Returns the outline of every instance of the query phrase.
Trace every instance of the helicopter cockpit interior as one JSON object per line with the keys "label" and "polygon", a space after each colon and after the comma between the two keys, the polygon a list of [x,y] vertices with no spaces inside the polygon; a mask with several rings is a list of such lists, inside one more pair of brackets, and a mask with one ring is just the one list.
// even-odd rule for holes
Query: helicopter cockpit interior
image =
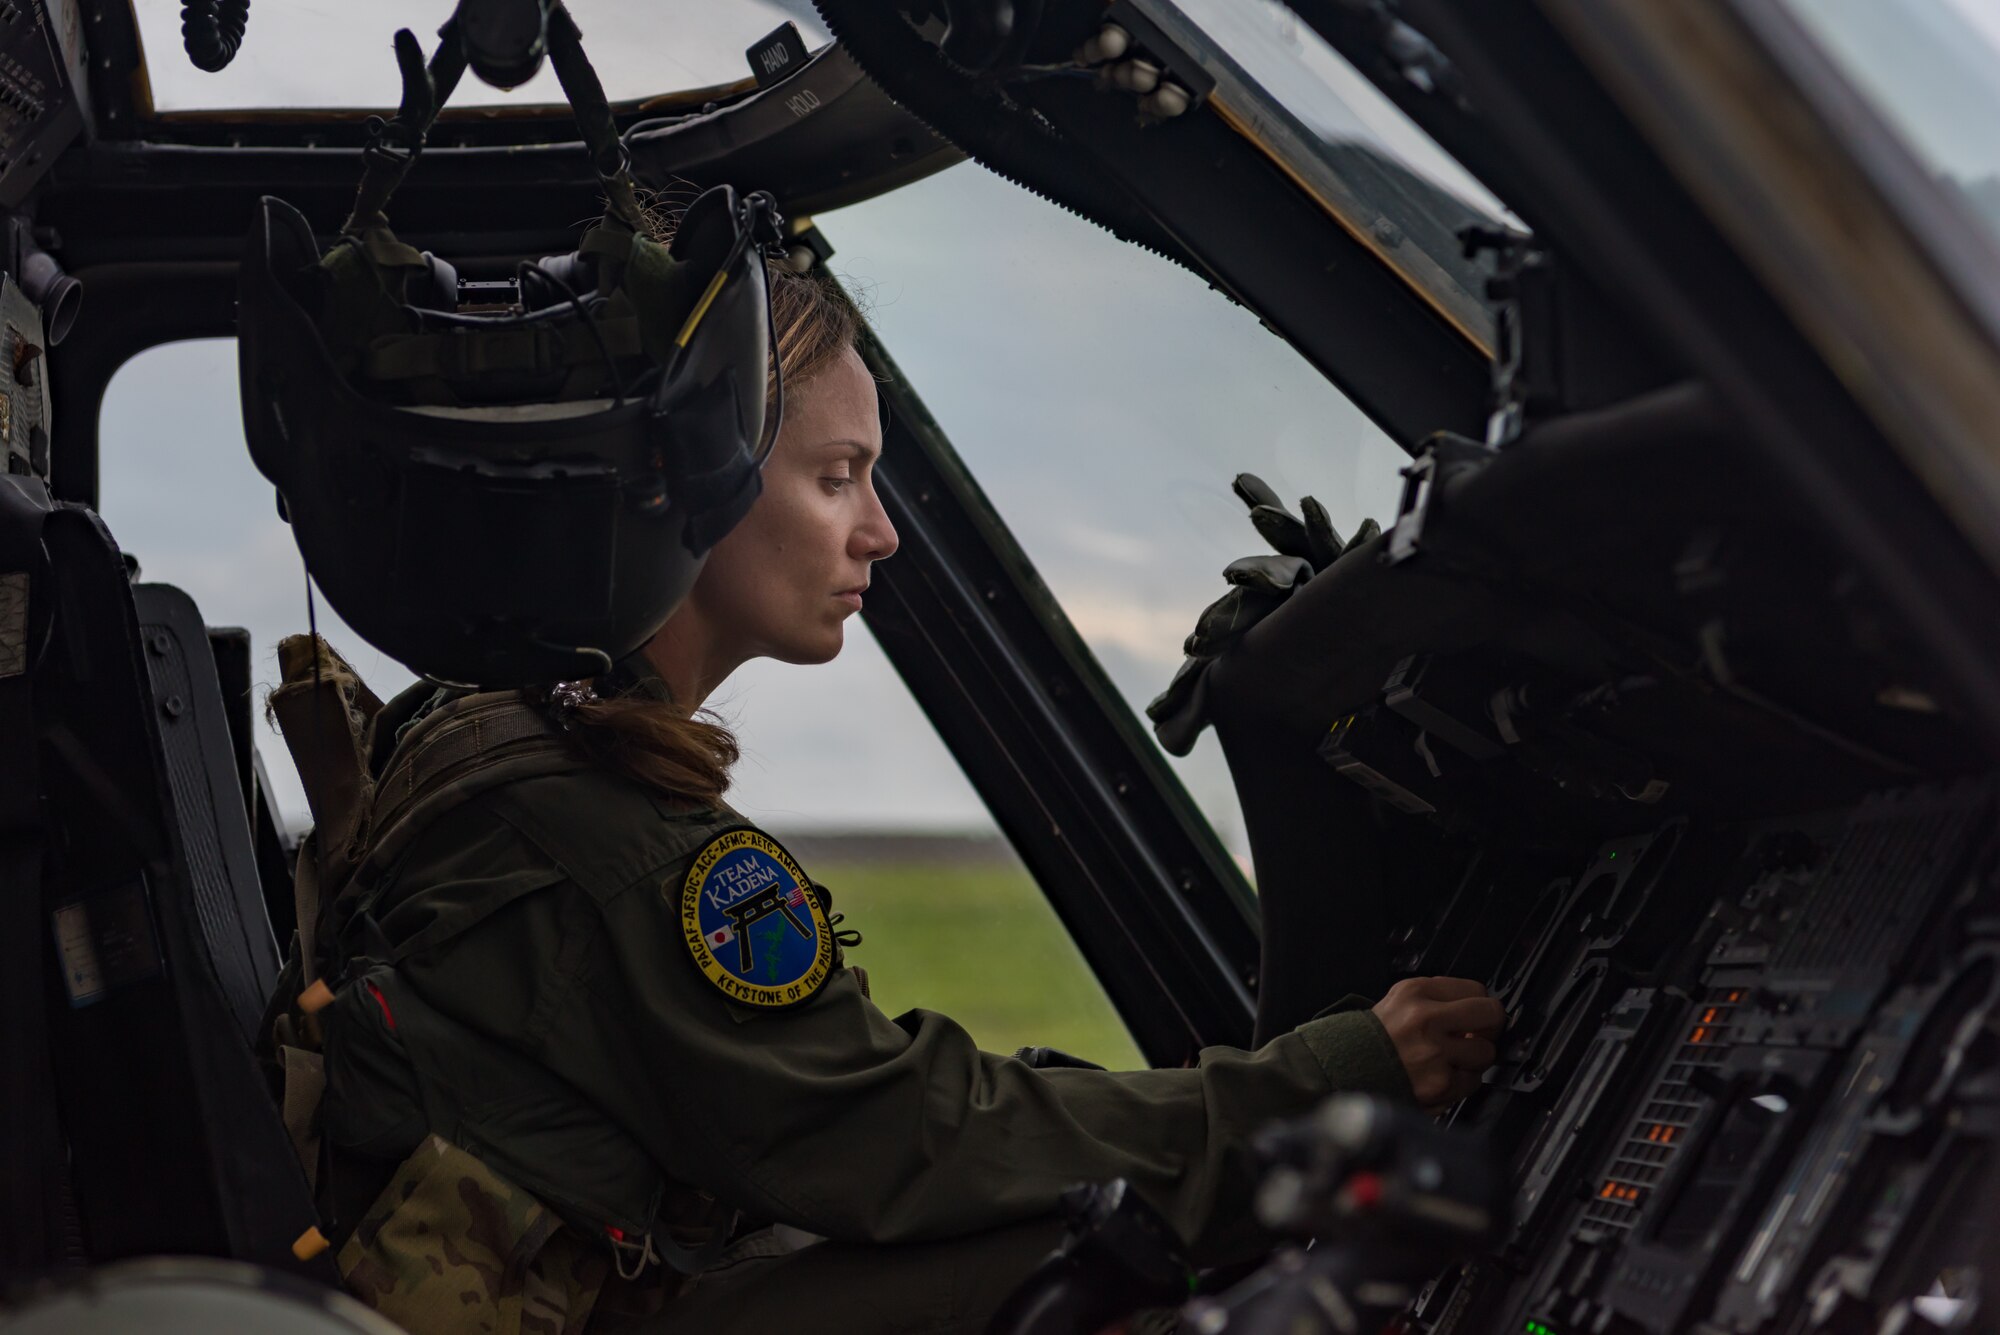
{"label": "helicopter cockpit interior", "polygon": [[[1992,1330],[2000,1320],[2000,299],[2000,159],[1963,127],[2000,106],[2000,26],[1972,0],[918,0],[743,4],[734,19],[573,0],[613,136],[599,143],[566,106],[489,98],[478,61],[394,195],[398,235],[455,263],[458,284],[504,284],[522,258],[568,253],[617,172],[652,190],[727,184],[773,201],[789,263],[823,265],[842,237],[814,217],[909,187],[965,159],[1208,284],[1215,312],[1252,317],[1406,456],[1394,488],[1362,501],[1382,522],[1344,544],[1238,483],[1282,563],[1230,575],[1229,633],[1207,637],[1145,718],[1036,569],[985,459],[975,474],[878,333],[863,341],[888,411],[878,489],[902,539],[863,613],[876,643],[1039,885],[1153,1066],[1281,1034],[1341,997],[1427,974],[1482,979],[1510,1014],[1498,1066],[1436,1125],[1313,1122],[1268,1139],[1267,1224],[1299,1246],[1200,1292],[1186,1329],[1630,1334]],[[156,345],[235,334],[243,235],[264,196],[282,196],[323,237],[347,215],[370,156],[399,150],[389,25],[337,24],[379,66],[380,94],[177,106],[174,92],[268,41],[278,0],[187,0],[185,22],[154,0],[23,0],[0,6],[0,437],[0,1083],[0,1299],[146,1255],[228,1258],[332,1290],[328,1258],[299,1254],[315,1207],[252,1046],[296,923],[288,831],[257,753],[254,646],[172,586],[136,582],[104,518],[100,410],[119,367]],[[1211,728],[1239,809],[1254,889],[1169,760]],[[569,22],[556,0],[432,5],[508,53],[508,22]],[[1386,139],[1339,109],[1367,98],[1399,127]],[[331,48],[286,78],[347,79]]]}

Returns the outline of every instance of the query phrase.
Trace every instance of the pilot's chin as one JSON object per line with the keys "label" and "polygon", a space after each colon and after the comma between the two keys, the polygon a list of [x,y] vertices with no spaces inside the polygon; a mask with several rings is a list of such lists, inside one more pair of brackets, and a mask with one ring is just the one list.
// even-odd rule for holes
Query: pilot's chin
{"label": "pilot's chin", "polygon": [[829,631],[789,647],[789,651],[784,656],[784,661],[796,665],[806,666],[823,664],[837,657],[844,646],[844,624],[835,621]]}

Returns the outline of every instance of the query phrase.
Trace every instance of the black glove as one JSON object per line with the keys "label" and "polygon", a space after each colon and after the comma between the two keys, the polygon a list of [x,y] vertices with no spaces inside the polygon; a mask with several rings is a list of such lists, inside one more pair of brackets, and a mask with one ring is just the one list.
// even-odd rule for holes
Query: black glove
{"label": "black glove", "polygon": [[1380,535],[1380,526],[1367,518],[1344,544],[1338,537],[1323,506],[1310,496],[1300,499],[1301,518],[1285,509],[1276,493],[1258,477],[1244,472],[1234,479],[1233,489],[1249,508],[1252,524],[1278,554],[1245,557],[1228,565],[1222,574],[1232,588],[1203,611],[1183,647],[1188,657],[1163,693],[1145,708],[1163,748],[1173,755],[1187,756],[1208,720],[1205,696],[1205,677],[1208,664],[1227,650],[1242,634],[1282,603],[1296,589],[1348,551]]}

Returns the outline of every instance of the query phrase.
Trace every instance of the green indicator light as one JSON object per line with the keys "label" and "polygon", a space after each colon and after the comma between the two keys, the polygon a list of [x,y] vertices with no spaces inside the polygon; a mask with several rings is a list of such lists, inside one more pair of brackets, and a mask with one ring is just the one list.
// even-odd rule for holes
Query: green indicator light
{"label": "green indicator light", "polygon": [[[1537,1327],[1537,1335],[1549,1335],[1545,1327]],[[1609,860],[1616,860],[1618,853],[1614,851],[1609,854]]]}

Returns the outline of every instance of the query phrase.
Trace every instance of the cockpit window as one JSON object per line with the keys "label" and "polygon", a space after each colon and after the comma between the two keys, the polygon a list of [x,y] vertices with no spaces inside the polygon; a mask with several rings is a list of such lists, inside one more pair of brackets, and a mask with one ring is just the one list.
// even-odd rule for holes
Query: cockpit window
{"label": "cockpit window", "polygon": [[[437,29],[455,10],[455,0],[291,0],[253,5],[245,38],[232,64],[213,74],[194,69],[182,50],[180,0],[133,0],[153,109],[160,114],[231,111],[388,109],[396,106],[401,92],[389,38],[394,29],[407,26],[430,48]],[[622,102],[724,87],[749,79],[745,50],[788,19],[797,23],[810,48],[830,40],[809,0],[580,0],[571,8],[609,97]],[[528,84],[506,93],[467,76],[452,99],[452,106],[561,107],[564,99],[547,66]]]}
{"label": "cockpit window", "polygon": [[1517,225],[1501,203],[1279,0],[1141,0],[1140,7],[1172,36],[1202,34],[1195,46],[1218,81],[1213,98],[1217,110],[1338,219],[1342,225],[1412,284],[1444,318],[1489,351],[1492,346],[1492,316],[1483,295],[1483,274],[1463,256],[1457,234],[1466,225]]}
{"label": "cockpit window", "polygon": [[[967,165],[819,219],[837,251],[830,265],[862,296],[872,324],[1135,715],[1165,687],[1183,661],[1182,646],[1204,607],[1227,591],[1222,569],[1236,558],[1269,552],[1230,486],[1237,472],[1259,474],[1293,507],[1302,494],[1315,494],[1345,537],[1367,516],[1392,522],[1408,457],[1288,345],[1186,270],[1127,244],[975,166]],[[1227,848],[1242,858],[1248,842],[1234,787],[1212,728],[1174,769]]]}
{"label": "cockpit window", "polygon": [[1808,30],[1854,86],[1896,130],[1932,174],[1949,184],[1974,218],[2000,241],[2000,56],[2000,6],[1989,0],[1789,0],[1788,11]]}

